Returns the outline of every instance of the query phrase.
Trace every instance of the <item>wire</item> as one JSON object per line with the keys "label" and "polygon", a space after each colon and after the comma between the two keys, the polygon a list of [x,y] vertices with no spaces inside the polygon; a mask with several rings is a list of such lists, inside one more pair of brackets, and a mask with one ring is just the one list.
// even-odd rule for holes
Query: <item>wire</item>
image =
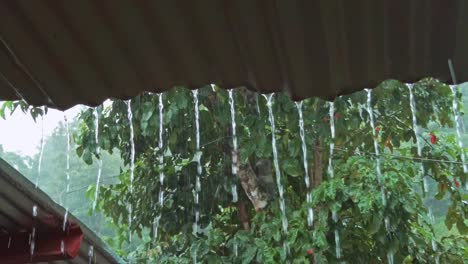
{"label": "wire", "polygon": [[[392,154],[381,154],[377,155],[376,153],[372,152],[363,151],[359,151],[359,153],[363,153],[368,154],[372,156],[388,156],[400,159],[414,160],[419,161],[427,161],[443,163],[456,164],[462,165],[465,163],[458,161],[444,160],[427,158],[421,157],[410,157]],[[350,151],[348,149],[340,148],[334,148],[334,150],[345,152],[346,152]],[[322,147],[321,147],[320,149],[326,149]]]}

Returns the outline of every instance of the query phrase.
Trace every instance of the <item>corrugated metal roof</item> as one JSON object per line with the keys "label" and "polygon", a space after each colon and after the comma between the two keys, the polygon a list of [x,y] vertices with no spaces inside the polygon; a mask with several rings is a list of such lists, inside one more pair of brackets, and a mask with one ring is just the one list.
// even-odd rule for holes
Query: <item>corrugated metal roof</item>
{"label": "corrugated metal roof", "polygon": [[[4,241],[5,234],[16,234],[24,232],[31,232],[32,228],[36,226],[37,234],[47,234],[48,231],[61,230],[62,226],[65,209],[54,202],[52,199],[39,189],[35,188],[34,185],[18,172],[4,161],[0,158],[0,232],[0,240]],[[50,263],[81,263],[85,264],[89,263],[89,259],[88,254],[90,246],[94,246],[94,254],[92,259],[92,263],[107,264],[122,263],[95,234],[73,215],[68,214],[68,221],[79,225],[84,236],[79,249],[78,254],[74,259],[70,259],[59,261],[55,261]],[[36,205],[38,214],[35,221],[32,215],[32,207]],[[61,244],[57,244],[58,250]]]}
{"label": "corrugated metal roof", "polygon": [[366,87],[374,87],[383,80],[393,78],[405,81],[414,81],[430,76],[449,82],[448,58],[453,60],[458,81],[468,81],[468,52],[468,15],[468,2],[461,0],[356,0],[253,1],[249,0],[229,1],[206,0],[202,1],[94,1],[90,0],[72,1],[46,1],[9,0],[0,2],[0,99],[6,100],[17,99],[21,96],[33,105],[46,104],[63,110],[79,103],[95,105],[110,97],[127,98],[143,91],[161,92],[177,85],[185,85],[194,89],[213,82],[227,89],[243,85],[264,93],[275,91],[288,91],[295,100],[318,96],[328,99]]}

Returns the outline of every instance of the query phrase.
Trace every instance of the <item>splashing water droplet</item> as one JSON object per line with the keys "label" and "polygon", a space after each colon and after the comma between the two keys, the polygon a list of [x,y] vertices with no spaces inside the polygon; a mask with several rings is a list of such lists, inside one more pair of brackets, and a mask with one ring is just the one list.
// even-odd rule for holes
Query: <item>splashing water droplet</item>
{"label": "splashing water droplet", "polygon": [[32,215],[33,217],[37,217],[38,213],[38,209],[37,205],[34,205],[32,211]]}
{"label": "splashing water droplet", "polygon": [[65,254],[65,244],[64,240],[61,240],[60,249],[60,251],[62,255]]}
{"label": "splashing water droplet", "polygon": [[[305,183],[307,191],[306,198],[306,202],[311,204],[312,200],[312,190],[309,175],[309,173],[307,155],[307,146],[305,136],[304,122],[302,109],[303,101],[299,101],[301,102],[296,102],[296,106],[298,111],[299,119],[299,129],[303,156],[304,178]],[[308,226],[312,226],[314,221],[313,208],[309,207],[307,211],[307,220]]]}
{"label": "splashing water droplet", "polygon": [[34,255],[35,249],[36,228],[36,218],[38,215],[38,209],[37,205],[33,205],[32,209],[33,225],[32,231],[30,235],[29,244],[30,242],[30,252],[31,260],[32,260]]}
{"label": "splashing water droplet", "polygon": [[[232,143],[233,147],[232,154],[232,174],[236,182],[237,181],[238,167],[238,151],[237,134],[236,127],[235,110],[234,97],[234,93],[233,89],[229,89],[231,90],[228,90],[229,96],[230,111],[231,115],[232,135]],[[232,202],[235,203],[238,201],[237,187],[235,183],[233,183],[231,187],[232,198]]]}
{"label": "splashing water droplet", "polygon": [[94,253],[94,246],[91,245],[89,248],[88,255],[88,264],[91,264],[93,259]]}

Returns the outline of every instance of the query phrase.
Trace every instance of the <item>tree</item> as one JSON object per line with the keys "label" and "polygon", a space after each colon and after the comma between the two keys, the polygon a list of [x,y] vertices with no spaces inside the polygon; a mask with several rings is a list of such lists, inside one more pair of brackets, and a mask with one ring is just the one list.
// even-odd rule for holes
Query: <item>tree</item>
{"label": "tree", "polygon": [[[159,130],[158,95],[143,94],[131,100],[136,156],[134,182],[130,182],[128,167],[120,173],[118,183],[101,187],[99,208],[119,226],[119,239],[127,239],[127,232],[137,233],[144,243],[133,252],[124,252],[130,261],[144,262],[151,259],[160,263],[189,263],[195,260],[210,263],[228,262],[261,263],[283,262],[306,263],[313,259],[320,263],[341,261],[375,263],[388,261],[427,263],[438,257],[445,263],[463,263],[466,244],[466,194],[462,188],[467,180],[461,165],[449,162],[459,159],[461,151],[453,134],[444,133],[444,128],[453,127],[452,96],[449,87],[433,79],[424,79],[413,86],[416,118],[421,129],[418,135],[414,133],[409,91],[405,84],[392,80],[386,81],[372,91],[371,110],[374,116],[376,128],[372,132],[367,105],[367,95],[364,91],[339,97],[334,101],[335,111],[330,115],[329,102],[314,98],[305,100],[303,105],[309,172],[313,185],[313,201],[307,204],[300,140],[296,105],[284,94],[274,95],[273,110],[276,128],[275,134],[282,185],[285,191],[288,234],[283,234],[276,187],[272,180],[278,176],[272,168],[272,129],[264,99],[244,89],[235,90],[235,113],[239,143],[239,178],[232,176],[232,141],[231,120],[227,91],[207,86],[198,90],[202,149],[196,149],[193,94],[180,86],[163,94],[164,112],[163,148],[159,148],[158,136]],[[126,102],[116,100],[107,108],[99,107],[99,146],[111,153],[118,148],[125,164],[129,166],[131,158],[130,128]],[[96,153],[94,109],[82,111],[79,131],[76,136],[77,153],[88,164],[102,155]],[[444,221],[448,229],[457,229],[460,234],[435,237],[425,200],[439,199],[448,196],[450,205]],[[203,165],[199,205],[194,203],[196,164],[200,158]],[[423,175],[433,178],[436,192],[424,195],[421,189]],[[374,132],[380,154],[382,180],[377,180],[377,159],[374,148]],[[193,232],[195,210],[201,212],[202,233]],[[316,215],[313,227],[307,227],[306,214],[311,205]],[[334,178],[328,169],[331,143],[334,144],[333,164]],[[232,185],[238,185],[239,201],[232,203]],[[160,206],[158,199],[160,189],[165,192],[164,207]],[[332,121],[336,128],[336,137],[332,142],[330,134]],[[159,175],[162,171],[167,176],[164,186],[160,185]],[[422,154],[418,156],[417,137],[423,142]],[[157,238],[154,227],[155,220],[161,215]],[[342,256],[337,260],[336,245],[342,249]],[[251,199],[256,189],[261,194],[259,199]],[[333,221],[332,211],[337,212],[337,221]],[[431,246],[433,240],[438,245],[436,250]],[[382,202],[382,188],[387,202]],[[421,174],[421,163],[426,173]],[[158,162],[162,155],[165,163]]]}

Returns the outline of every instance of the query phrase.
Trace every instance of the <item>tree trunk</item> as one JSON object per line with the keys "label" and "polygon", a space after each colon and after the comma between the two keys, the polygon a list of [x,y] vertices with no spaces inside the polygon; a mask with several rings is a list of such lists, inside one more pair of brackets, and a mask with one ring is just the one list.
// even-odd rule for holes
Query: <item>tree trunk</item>
{"label": "tree trunk", "polygon": [[250,224],[249,217],[247,212],[246,207],[244,202],[240,202],[237,204],[239,215],[240,221],[242,224],[244,230],[250,230]]}
{"label": "tree trunk", "polygon": [[257,212],[264,208],[267,204],[268,199],[266,194],[259,188],[259,181],[253,169],[249,163],[245,164],[240,164],[240,161],[238,157],[239,173],[238,173],[242,188],[254,207]]}
{"label": "tree trunk", "polygon": [[319,185],[320,185],[323,179],[322,158],[323,154],[322,145],[321,141],[318,138],[315,143],[314,152],[314,173],[309,176],[314,178],[311,178],[311,183],[310,188],[314,188]]}

